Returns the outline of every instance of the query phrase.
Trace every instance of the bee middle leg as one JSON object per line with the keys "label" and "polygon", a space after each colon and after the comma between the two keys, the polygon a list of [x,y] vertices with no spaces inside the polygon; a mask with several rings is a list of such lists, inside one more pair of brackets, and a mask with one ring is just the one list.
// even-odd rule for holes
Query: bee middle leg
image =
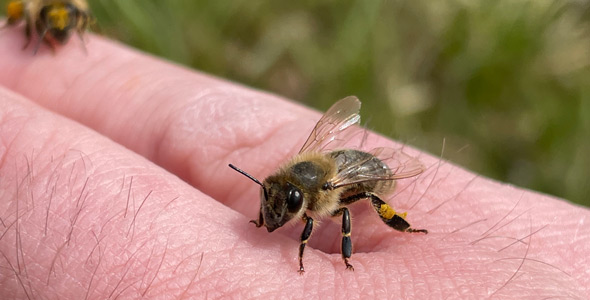
{"label": "bee middle leg", "polygon": [[349,211],[346,207],[342,207],[333,213],[332,216],[338,216],[342,215],[342,237],[341,254],[347,269],[354,270],[354,268],[348,261],[352,254],[351,228],[351,220]]}

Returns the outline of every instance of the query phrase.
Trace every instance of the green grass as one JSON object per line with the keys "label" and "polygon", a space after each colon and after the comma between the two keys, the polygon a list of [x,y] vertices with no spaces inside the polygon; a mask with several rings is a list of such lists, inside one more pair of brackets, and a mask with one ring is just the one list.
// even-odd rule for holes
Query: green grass
{"label": "green grass", "polygon": [[363,115],[373,129],[439,155],[444,137],[446,143],[445,157],[476,172],[499,180],[562,197],[586,206],[590,205],[590,48],[589,5],[582,1],[497,0],[436,1],[218,1],[103,0],[90,2],[103,34],[138,48],[203,71],[286,96],[323,110],[342,97],[355,94],[363,101]]}

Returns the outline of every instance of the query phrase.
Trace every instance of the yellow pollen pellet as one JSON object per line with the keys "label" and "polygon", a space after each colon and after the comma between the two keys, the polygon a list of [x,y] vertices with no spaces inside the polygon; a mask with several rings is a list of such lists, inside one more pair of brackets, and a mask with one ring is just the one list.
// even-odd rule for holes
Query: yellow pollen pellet
{"label": "yellow pollen pellet", "polygon": [[68,14],[67,10],[64,8],[55,8],[50,11],[48,15],[53,25],[57,28],[61,30],[65,28],[67,24]]}
{"label": "yellow pollen pellet", "polygon": [[22,1],[10,1],[7,5],[7,16],[11,19],[16,20],[21,18],[23,14],[23,9],[24,9]]}
{"label": "yellow pollen pellet", "polygon": [[394,209],[390,206],[386,204],[384,204],[380,206],[379,215],[387,219],[392,219],[396,213]]}

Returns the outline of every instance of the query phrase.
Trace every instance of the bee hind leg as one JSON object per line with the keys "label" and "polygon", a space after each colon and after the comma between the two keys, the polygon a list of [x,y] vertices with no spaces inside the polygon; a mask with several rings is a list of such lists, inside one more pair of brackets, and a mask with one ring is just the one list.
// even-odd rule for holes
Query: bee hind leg
{"label": "bee hind leg", "polygon": [[342,207],[331,215],[336,216],[342,215],[342,237],[341,254],[347,269],[354,271],[354,267],[348,261],[352,254],[351,228],[351,220],[349,211],[346,207]]}
{"label": "bee hind leg", "polygon": [[367,198],[371,199],[372,206],[379,215],[384,223],[396,230],[403,232],[421,232],[426,234],[429,232],[425,229],[417,229],[411,228],[409,223],[405,219],[407,213],[399,213],[395,211],[392,207],[383,201],[377,196],[368,192]]}

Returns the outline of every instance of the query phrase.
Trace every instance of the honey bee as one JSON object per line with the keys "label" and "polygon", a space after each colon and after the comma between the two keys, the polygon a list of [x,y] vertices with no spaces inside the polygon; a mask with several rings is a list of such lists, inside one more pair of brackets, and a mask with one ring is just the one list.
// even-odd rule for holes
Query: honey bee
{"label": "honey bee", "polygon": [[299,254],[299,272],[304,273],[303,258],[304,250],[313,229],[314,219],[329,216],[342,218],[342,235],[341,254],[347,269],[355,270],[349,262],[352,254],[351,223],[350,212],[346,206],[362,199],[368,199],[383,222],[395,230],[406,232],[418,232],[427,233],[426,229],[413,229],[405,219],[407,213],[399,213],[381,199],[395,189],[395,180],[419,175],[424,171],[424,167],[419,160],[406,154],[402,151],[389,148],[377,148],[367,152],[359,150],[338,147],[347,141],[354,132],[359,130],[361,102],[355,96],[350,96],[335,103],[320,119],[297,155],[283,165],[274,173],[261,182],[251,175],[231,164],[229,166],[261,186],[260,193],[260,210],[257,220],[250,221],[258,227],[265,226],[269,233],[293,220],[302,220],[305,225],[300,239]]}
{"label": "honey bee", "polygon": [[42,41],[46,42],[53,50],[56,43],[64,45],[75,31],[83,41],[83,34],[90,24],[92,20],[86,0],[10,0],[7,4],[7,25],[14,25],[19,24],[21,20],[25,19],[25,33],[27,40],[23,48],[27,48],[31,41],[34,32],[39,37],[34,49],[34,53],[37,52]]}

